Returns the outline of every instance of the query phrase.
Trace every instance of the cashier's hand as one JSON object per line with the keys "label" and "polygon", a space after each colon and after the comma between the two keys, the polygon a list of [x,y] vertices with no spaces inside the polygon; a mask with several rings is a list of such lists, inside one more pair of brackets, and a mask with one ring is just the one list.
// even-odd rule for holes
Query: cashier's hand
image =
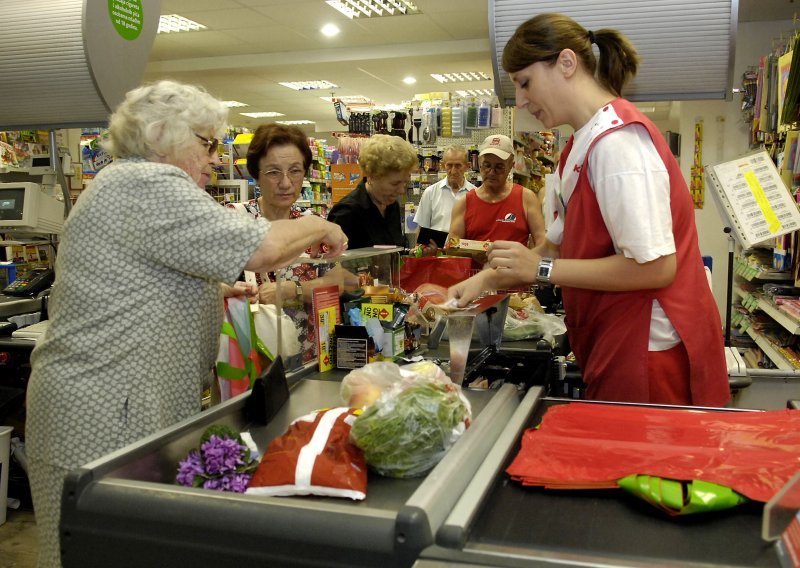
{"label": "cashier's hand", "polygon": [[490,281],[493,275],[491,270],[484,270],[468,279],[451,286],[448,290],[448,299],[455,299],[457,307],[465,307],[478,297],[485,291],[494,288]]}
{"label": "cashier's hand", "polygon": [[236,281],[233,286],[223,283],[221,285],[224,297],[231,297],[246,296],[250,303],[258,303],[258,287],[254,284],[242,281]]}
{"label": "cashier's hand", "polygon": [[530,284],[536,282],[538,267],[541,256],[524,245],[518,242],[504,241],[494,241],[490,247],[488,257],[488,266],[496,270],[498,274],[498,288],[506,288],[524,284]]}

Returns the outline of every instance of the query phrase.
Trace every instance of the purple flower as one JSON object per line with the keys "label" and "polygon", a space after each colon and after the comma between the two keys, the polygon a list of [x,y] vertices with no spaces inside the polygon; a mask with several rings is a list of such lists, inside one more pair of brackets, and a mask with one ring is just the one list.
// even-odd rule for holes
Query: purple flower
{"label": "purple flower", "polygon": [[176,478],[178,483],[185,486],[192,487],[196,476],[202,476],[204,473],[203,463],[199,454],[195,449],[183,460],[179,464],[178,472]]}
{"label": "purple flower", "polygon": [[176,478],[177,483],[190,487],[200,487],[211,490],[244,493],[248,486],[253,472],[257,467],[257,460],[251,459],[248,448],[236,439],[226,436],[210,435],[206,442],[202,443],[199,450],[192,450],[184,460],[180,461]]}
{"label": "purple flower", "polygon": [[234,473],[208,479],[203,483],[203,488],[213,490],[244,493],[248,486],[251,476],[250,474],[242,473]]}
{"label": "purple flower", "polygon": [[245,449],[237,440],[227,438],[223,438],[213,435],[200,448],[205,466],[205,472],[211,475],[222,473],[232,472],[236,470],[237,466],[243,464],[242,454]]}

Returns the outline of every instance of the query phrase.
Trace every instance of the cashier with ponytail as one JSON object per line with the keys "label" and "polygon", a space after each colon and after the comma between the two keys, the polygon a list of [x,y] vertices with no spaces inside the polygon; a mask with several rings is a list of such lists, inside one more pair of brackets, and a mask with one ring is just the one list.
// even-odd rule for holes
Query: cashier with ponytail
{"label": "cashier with ponytail", "polygon": [[537,281],[561,286],[569,340],[587,386],[587,399],[708,406],[723,406],[730,400],[720,317],[707,281],[698,246],[693,204],[680,168],[661,134],[651,121],[620,95],[625,82],[635,75],[640,58],[627,38],[614,29],[587,30],[565,15],[542,13],[520,25],[504,48],[502,63],[515,85],[517,106],[533,114],[548,129],[567,123],[575,130],[559,159],[557,185],[548,207],[555,219],[547,231],[545,243],[531,250],[519,243],[498,240],[489,251],[489,268],[449,290],[462,306],[487,289],[501,289]]}

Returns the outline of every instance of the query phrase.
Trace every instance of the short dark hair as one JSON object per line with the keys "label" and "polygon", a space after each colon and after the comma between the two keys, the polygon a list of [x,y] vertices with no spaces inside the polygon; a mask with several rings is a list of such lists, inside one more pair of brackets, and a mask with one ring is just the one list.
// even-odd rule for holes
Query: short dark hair
{"label": "short dark hair", "polygon": [[258,179],[261,158],[274,146],[291,144],[297,147],[303,158],[303,167],[307,170],[311,164],[313,157],[309,145],[308,138],[302,130],[295,126],[276,123],[259,125],[255,132],[248,148],[246,160],[248,172],[253,179]]}

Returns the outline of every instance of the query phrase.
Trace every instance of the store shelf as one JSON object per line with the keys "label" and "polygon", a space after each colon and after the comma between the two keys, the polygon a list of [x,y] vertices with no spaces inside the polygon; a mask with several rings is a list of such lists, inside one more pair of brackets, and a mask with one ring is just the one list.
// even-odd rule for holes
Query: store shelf
{"label": "store shelf", "polygon": [[775,364],[778,369],[785,370],[795,370],[794,366],[786,360],[786,358],[781,355],[770,341],[750,327],[746,331],[747,335],[751,337],[768,358]]}
{"label": "store shelf", "polygon": [[800,322],[777,307],[773,303],[757,294],[752,294],[734,285],[733,292],[743,300],[742,305],[752,312],[751,306],[762,311],[785,329],[794,335],[800,335]]}

